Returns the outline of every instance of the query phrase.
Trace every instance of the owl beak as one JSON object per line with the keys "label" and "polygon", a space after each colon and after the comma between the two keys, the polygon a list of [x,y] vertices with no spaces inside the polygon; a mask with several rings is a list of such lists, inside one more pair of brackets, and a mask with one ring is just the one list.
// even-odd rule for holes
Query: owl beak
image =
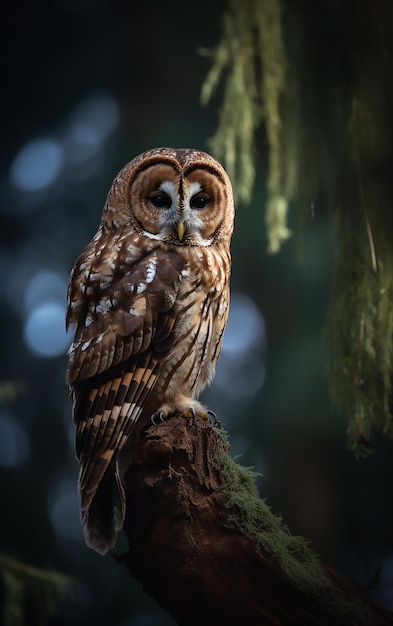
{"label": "owl beak", "polygon": [[177,226],[177,232],[180,243],[183,239],[186,228],[185,223],[183,222],[179,222]]}

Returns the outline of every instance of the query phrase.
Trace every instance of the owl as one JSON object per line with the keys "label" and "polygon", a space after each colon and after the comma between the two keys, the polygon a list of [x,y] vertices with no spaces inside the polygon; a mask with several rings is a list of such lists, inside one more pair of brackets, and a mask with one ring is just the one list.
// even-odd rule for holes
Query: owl
{"label": "owl", "polygon": [[117,531],[123,527],[126,509],[123,475],[132,463],[133,451],[152,416],[155,424],[176,412],[189,417],[207,417],[207,410],[198,400],[199,394],[212,380],[220,351],[228,315],[230,267],[230,244],[234,220],[234,209],[231,183],[222,166],[207,153],[192,149],[157,148],[141,154],[125,165],[114,180],[107,197],[98,231],[77,259],[71,273],[68,289],[66,324],[74,326],[75,332],[70,350],[66,377],[71,393],[76,431],[76,456],[79,462],[79,488],[82,524],[86,544],[103,555],[115,544]]}

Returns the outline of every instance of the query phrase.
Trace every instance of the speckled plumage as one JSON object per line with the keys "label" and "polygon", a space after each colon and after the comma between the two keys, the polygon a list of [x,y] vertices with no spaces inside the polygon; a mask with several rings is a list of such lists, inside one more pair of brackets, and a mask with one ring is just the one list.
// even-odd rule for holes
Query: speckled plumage
{"label": "speckled plumage", "polygon": [[79,486],[81,502],[81,515],[86,544],[103,554],[115,544],[116,532],[124,525],[125,503],[121,475],[132,462],[132,447],[153,413],[160,411],[166,416],[174,412],[205,414],[205,408],[196,400],[204,387],[211,382],[221,347],[229,307],[230,247],[234,215],[231,184],[223,168],[208,154],[196,150],[161,148],[142,153],[126,165],[116,177],[109,192],[98,231],[77,260],[72,271],[68,290],[67,325],[75,324],[75,336],[70,352],[66,379],[71,389],[76,430],[76,455],[80,464]]}

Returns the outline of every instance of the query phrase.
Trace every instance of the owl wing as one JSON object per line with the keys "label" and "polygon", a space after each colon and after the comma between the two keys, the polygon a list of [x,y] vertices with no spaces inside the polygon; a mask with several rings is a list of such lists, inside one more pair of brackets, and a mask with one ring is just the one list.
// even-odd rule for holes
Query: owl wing
{"label": "owl wing", "polygon": [[184,261],[178,253],[155,250],[135,262],[125,274],[108,278],[104,275],[101,281],[98,272],[91,271],[84,287],[83,305],[78,300],[77,316],[73,310],[80,288],[74,290],[74,284],[80,281],[80,275],[73,276],[69,289],[69,301],[67,313],[67,325],[76,321],[77,326],[73,343],[71,347],[66,379],[69,385],[74,386],[83,380],[90,378],[107,370],[146,350],[151,344],[154,337],[156,343],[160,344],[168,335],[173,325],[175,313],[173,308],[181,280]]}
{"label": "owl wing", "polygon": [[[119,276],[103,289],[94,289],[91,285],[99,285],[99,279],[90,284],[90,298],[80,311],[74,341],[71,347],[66,379],[72,390],[74,418],[76,425],[76,455],[80,464],[79,486],[81,501],[81,514],[86,543],[101,553],[105,553],[115,542],[115,531],[123,526],[125,511],[124,495],[117,467],[118,456],[128,438],[157,379],[160,361],[175,340],[171,333],[176,317],[175,304],[181,280],[184,261],[177,253],[155,250],[135,263],[126,275]],[[68,319],[72,321],[72,294],[68,311]],[[70,294],[74,286],[70,283]]]}

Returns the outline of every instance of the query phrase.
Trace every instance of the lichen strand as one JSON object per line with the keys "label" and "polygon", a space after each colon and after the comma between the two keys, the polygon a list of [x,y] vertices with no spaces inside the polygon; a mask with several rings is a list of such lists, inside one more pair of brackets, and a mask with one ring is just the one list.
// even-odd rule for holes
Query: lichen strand
{"label": "lichen strand", "polygon": [[291,233],[287,227],[287,200],[282,194],[281,122],[279,108],[280,96],[284,86],[285,60],[281,27],[281,1],[260,2],[253,0],[237,1],[231,0],[223,21],[223,32],[221,40],[212,53],[205,53],[212,57],[213,63],[202,87],[201,100],[204,105],[210,100],[218,84],[225,74],[224,96],[220,110],[217,131],[210,141],[210,148],[219,160],[223,161],[234,184],[236,201],[250,202],[255,176],[254,136],[263,121],[266,127],[269,155],[269,170],[267,180],[268,197],[265,218],[267,227],[269,251],[276,252]]}
{"label": "lichen strand", "polygon": [[[315,603],[324,608],[322,612],[326,617],[326,624],[355,624],[359,626],[370,624],[370,616],[363,602],[346,599],[338,594],[336,588],[326,574],[317,556],[303,537],[291,535],[280,517],[274,515],[266,503],[259,496],[255,481],[257,474],[239,465],[223,449],[218,449],[218,454],[215,460],[217,468],[226,485],[227,507],[230,512],[228,519],[228,525],[249,535],[255,536],[260,549],[266,556],[276,559],[279,565],[295,586],[310,596],[310,603]],[[221,434],[227,442],[225,433]]]}
{"label": "lichen strand", "polygon": [[393,211],[391,207],[391,164],[393,160],[392,128],[393,86],[391,79],[393,67],[393,4],[387,1],[362,0],[355,5],[327,0],[313,3],[287,1],[229,0],[221,40],[212,53],[212,67],[202,88],[202,101],[207,103],[221,80],[224,87],[217,131],[211,141],[211,149],[226,165],[234,183],[237,200],[249,201],[256,173],[254,144],[258,129],[265,133],[268,165],[265,206],[266,235],[269,252],[277,252],[290,234],[287,209],[297,210],[299,226],[328,210],[334,210],[336,226],[336,263],[333,294],[326,333],[331,355],[329,368],[332,395],[349,419],[350,444],[360,452],[368,451],[368,441],[373,427],[392,435],[393,262]]}
{"label": "lichen strand", "polygon": [[[391,399],[392,394],[393,314],[393,248],[392,244],[393,222],[390,197],[384,181],[387,155],[391,148],[387,145],[388,135],[384,136],[380,133],[379,118],[384,113],[370,99],[369,92],[362,83],[359,87],[358,98],[353,102],[349,139],[352,151],[346,167],[346,183],[342,200],[336,214],[338,244],[337,248],[334,289],[330,318],[328,328],[331,353],[331,384],[336,401],[350,413],[349,433],[351,446],[361,455],[369,452],[368,442],[372,426],[392,436],[393,432]],[[390,153],[389,163],[393,157]]]}

